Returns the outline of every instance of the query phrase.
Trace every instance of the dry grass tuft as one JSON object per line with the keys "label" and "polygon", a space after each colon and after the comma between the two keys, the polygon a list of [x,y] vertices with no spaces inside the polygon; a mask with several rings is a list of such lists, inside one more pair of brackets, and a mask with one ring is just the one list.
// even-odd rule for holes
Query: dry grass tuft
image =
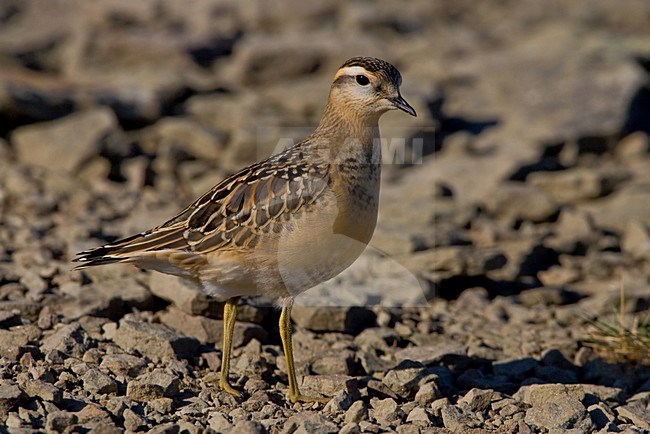
{"label": "dry grass tuft", "polygon": [[620,295],[620,309],[615,323],[597,319],[586,318],[591,327],[588,338],[581,341],[584,345],[593,349],[596,354],[608,361],[618,363],[625,363],[637,365],[650,365],[650,314],[642,320],[640,316],[634,316],[630,319],[625,316],[625,293],[622,279],[621,278]]}

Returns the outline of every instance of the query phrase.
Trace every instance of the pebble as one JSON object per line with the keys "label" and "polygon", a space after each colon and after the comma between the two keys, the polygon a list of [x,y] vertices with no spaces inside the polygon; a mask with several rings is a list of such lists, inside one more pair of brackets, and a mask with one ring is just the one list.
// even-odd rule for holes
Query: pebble
{"label": "pebble", "polygon": [[167,358],[183,357],[186,358],[192,357],[195,353],[199,344],[196,340],[179,334],[160,324],[153,324],[126,319],[122,319],[115,335],[115,341],[120,347],[126,351],[131,351],[135,350],[147,357],[153,360],[161,360]]}

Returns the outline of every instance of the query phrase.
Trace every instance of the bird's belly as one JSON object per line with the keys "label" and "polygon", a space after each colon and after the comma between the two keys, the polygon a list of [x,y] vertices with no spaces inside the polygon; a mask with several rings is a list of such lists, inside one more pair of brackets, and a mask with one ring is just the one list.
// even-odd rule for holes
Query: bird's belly
{"label": "bird's belly", "polygon": [[353,210],[330,206],[313,212],[305,213],[295,220],[289,229],[281,233],[276,254],[278,276],[289,295],[296,295],[316,285],[334,277],[347,268],[361,255],[371,238],[376,224],[376,208],[368,210]]}

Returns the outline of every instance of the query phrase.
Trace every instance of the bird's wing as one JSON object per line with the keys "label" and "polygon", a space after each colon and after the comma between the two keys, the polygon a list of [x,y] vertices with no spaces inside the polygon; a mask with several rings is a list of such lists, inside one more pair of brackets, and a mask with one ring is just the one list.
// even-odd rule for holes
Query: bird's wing
{"label": "bird's wing", "polygon": [[224,180],[174,217],[158,227],[104,246],[79,253],[75,261],[81,263],[78,268],[114,262],[128,261],[163,251],[193,254],[200,254],[218,250],[232,249],[243,250],[254,248],[260,235],[271,232],[278,232],[282,224],[291,219],[293,215],[317,201],[327,187],[329,182],[327,166],[320,164],[311,164],[304,160],[301,152],[290,149],[264,161],[248,167]]}

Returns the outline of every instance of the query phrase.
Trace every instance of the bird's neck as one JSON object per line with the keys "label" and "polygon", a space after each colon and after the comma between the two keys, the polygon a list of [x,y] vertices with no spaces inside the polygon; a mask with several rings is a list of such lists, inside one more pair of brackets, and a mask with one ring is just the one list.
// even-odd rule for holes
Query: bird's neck
{"label": "bird's neck", "polygon": [[378,122],[379,116],[374,114],[362,116],[356,111],[345,107],[340,107],[330,102],[326,107],[318,127],[312,134],[312,138],[328,147],[330,154],[330,158],[341,161],[352,158],[360,162],[377,163],[381,160],[379,141],[380,136]]}

